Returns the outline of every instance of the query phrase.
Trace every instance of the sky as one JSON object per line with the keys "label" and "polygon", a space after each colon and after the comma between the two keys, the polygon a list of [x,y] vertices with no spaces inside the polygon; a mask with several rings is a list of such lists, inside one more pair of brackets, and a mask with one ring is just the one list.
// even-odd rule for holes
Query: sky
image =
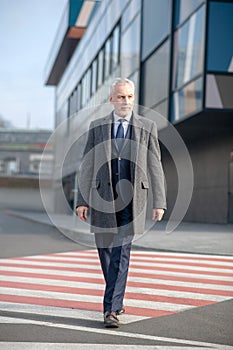
{"label": "sky", "polygon": [[0,116],[8,120],[17,128],[27,128],[52,129],[54,125],[54,87],[44,86],[44,72],[49,55],[67,0],[0,0]]}

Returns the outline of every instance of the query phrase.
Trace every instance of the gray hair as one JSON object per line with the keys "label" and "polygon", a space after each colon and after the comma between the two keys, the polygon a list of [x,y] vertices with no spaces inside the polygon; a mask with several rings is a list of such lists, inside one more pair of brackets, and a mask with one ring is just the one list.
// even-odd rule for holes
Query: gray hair
{"label": "gray hair", "polygon": [[128,84],[132,87],[133,91],[135,90],[135,86],[133,82],[133,81],[130,80],[126,78],[116,78],[112,84],[110,90],[110,96],[114,93],[115,87],[118,85],[123,85]]}

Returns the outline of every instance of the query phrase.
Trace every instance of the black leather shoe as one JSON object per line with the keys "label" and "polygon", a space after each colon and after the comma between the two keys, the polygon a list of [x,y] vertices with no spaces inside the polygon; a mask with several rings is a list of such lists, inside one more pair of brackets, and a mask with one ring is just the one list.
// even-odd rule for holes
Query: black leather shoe
{"label": "black leather shoe", "polygon": [[106,312],[104,315],[104,323],[106,328],[118,328],[119,326],[119,318],[118,320],[116,313],[112,311],[110,312]]}
{"label": "black leather shoe", "polygon": [[125,308],[123,305],[122,308],[116,311],[116,315],[121,315],[125,313]]}

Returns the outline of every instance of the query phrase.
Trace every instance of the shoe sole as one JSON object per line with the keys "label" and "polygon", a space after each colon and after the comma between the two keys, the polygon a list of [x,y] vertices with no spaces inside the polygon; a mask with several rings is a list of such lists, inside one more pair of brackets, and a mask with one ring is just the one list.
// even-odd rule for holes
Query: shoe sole
{"label": "shoe sole", "polygon": [[105,328],[119,328],[119,325],[117,324],[105,324]]}

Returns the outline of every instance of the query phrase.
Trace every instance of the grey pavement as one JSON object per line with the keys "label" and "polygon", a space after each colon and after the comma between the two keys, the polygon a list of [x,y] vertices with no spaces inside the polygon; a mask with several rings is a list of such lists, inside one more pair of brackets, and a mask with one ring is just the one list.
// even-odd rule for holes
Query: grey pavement
{"label": "grey pavement", "polygon": [[[226,255],[233,255],[233,224],[212,224],[181,222],[177,228],[171,233],[166,233],[166,221],[158,222],[145,234],[134,240],[133,245],[134,249],[149,249],[153,250],[201,254]],[[55,214],[51,213],[49,215],[45,212],[10,210],[6,210],[5,213],[28,220],[47,225],[54,226],[67,237],[76,242],[89,248],[95,246],[93,234],[90,233],[88,225],[87,225],[79,220],[76,215]]]}

